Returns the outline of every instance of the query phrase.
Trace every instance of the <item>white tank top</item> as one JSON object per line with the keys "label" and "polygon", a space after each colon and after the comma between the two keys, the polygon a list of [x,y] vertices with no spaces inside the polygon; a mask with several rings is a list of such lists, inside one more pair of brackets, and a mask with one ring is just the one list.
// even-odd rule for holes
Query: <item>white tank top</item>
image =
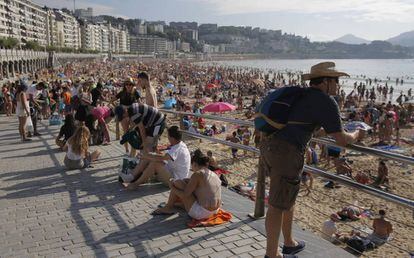
{"label": "white tank top", "polygon": [[82,156],[74,153],[72,149],[72,148],[71,144],[67,143],[68,147],[68,150],[66,155],[68,159],[73,160],[78,160],[82,159]]}

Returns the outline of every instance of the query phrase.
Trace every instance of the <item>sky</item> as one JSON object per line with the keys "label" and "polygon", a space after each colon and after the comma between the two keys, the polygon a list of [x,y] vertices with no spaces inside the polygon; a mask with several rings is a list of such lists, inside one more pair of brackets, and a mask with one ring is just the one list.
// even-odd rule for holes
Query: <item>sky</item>
{"label": "sky", "polygon": [[[266,29],[280,29],[284,32],[308,37],[313,41],[330,41],[349,33],[370,40],[384,40],[414,29],[414,0],[75,0],[76,8],[93,7],[95,15],[104,14],[125,18],[139,18],[149,21],[163,20],[167,22],[176,21],[194,21],[200,23],[216,23],[220,26],[226,25],[259,27]],[[39,4],[55,8],[66,7],[73,10],[74,4],[73,0],[33,0]]]}

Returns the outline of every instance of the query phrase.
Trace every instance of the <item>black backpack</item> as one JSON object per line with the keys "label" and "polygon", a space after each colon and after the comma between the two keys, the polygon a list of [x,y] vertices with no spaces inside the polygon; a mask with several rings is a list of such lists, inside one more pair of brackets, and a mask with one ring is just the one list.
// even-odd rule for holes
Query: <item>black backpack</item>
{"label": "black backpack", "polygon": [[359,237],[355,236],[348,240],[347,245],[348,246],[354,251],[356,251],[360,253],[362,253],[367,250],[365,242]]}
{"label": "black backpack", "polygon": [[360,253],[361,254],[366,251],[369,250],[371,250],[375,248],[375,244],[369,240],[367,239],[362,239],[362,238],[358,236],[355,236],[348,240],[348,241],[346,244],[354,251],[356,251]]}

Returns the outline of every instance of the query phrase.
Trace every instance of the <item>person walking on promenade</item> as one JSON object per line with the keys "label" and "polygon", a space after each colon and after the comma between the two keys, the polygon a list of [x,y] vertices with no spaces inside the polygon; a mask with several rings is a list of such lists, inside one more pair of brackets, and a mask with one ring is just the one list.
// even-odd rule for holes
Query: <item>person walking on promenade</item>
{"label": "person walking on promenade", "polygon": [[17,87],[16,98],[17,102],[16,115],[18,116],[19,122],[19,131],[21,138],[22,142],[29,141],[32,139],[27,138],[26,132],[25,127],[26,129],[27,120],[30,119],[30,114],[29,103],[27,99],[25,91],[27,90],[27,85],[25,84],[20,83]]}
{"label": "person walking on promenade", "polygon": [[[29,87],[28,88],[26,92],[31,108],[32,106],[31,118],[33,125],[33,135],[36,136],[40,136],[40,133],[38,133],[37,126],[37,122],[39,118],[39,115],[41,111],[41,104],[45,101],[41,99],[42,90],[46,88],[46,84],[44,82],[40,82],[36,84]],[[21,81],[21,83],[25,83],[27,82]]]}
{"label": "person walking on promenade", "polygon": [[[272,258],[279,257],[298,257],[294,255],[305,248],[305,242],[295,240],[292,235],[292,226],[295,202],[300,186],[300,176],[303,168],[305,151],[314,131],[322,127],[326,133],[333,137],[338,145],[344,146],[356,142],[360,136],[359,131],[348,133],[343,130],[338,105],[330,95],[336,95],[338,87],[338,77],[349,75],[335,70],[335,62],[324,62],[313,66],[310,73],[303,75],[302,80],[310,80],[310,86],[290,109],[288,121],[295,121],[287,124],[282,129],[276,130],[272,133],[264,134],[261,142],[259,166],[270,179],[269,207],[267,212],[265,225],[267,234],[267,242],[266,257]],[[284,236],[284,245],[281,253],[277,246],[281,230]]]}

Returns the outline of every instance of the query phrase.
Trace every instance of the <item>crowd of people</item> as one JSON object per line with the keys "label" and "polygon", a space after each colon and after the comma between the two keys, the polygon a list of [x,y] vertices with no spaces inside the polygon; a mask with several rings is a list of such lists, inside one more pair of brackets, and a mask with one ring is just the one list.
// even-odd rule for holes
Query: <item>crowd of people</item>
{"label": "crowd of people", "polygon": [[[316,144],[309,143],[313,135],[330,135],[339,146],[360,142],[367,134],[360,130],[347,132],[343,125],[345,121],[365,123],[370,129],[371,141],[377,145],[392,144],[398,145],[400,140],[399,129],[412,121],[414,113],[413,105],[404,103],[411,98],[411,90],[399,97],[396,104],[378,102],[392,96],[395,88],[369,81],[354,85],[354,90],[347,95],[340,87],[339,78],[348,74],[336,71],[334,63],[326,62],[313,66],[309,74],[269,72],[265,73],[259,70],[197,65],[189,62],[156,61],[146,62],[127,61],[101,62],[84,61],[75,63],[69,63],[58,69],[44,69],[15,81],[4,84],[2,91],[3,109],[7,116],[17,115],[19,123],[18,131],[22,142],[30,141],[31,137],[39,136],[38,121],[56,116],[63,122],[56,140],[56,145],[66,153],[64,163],[67,169],[80,169],[88,167],[100,157],[99,149],[91,150],[90,145],[111,145],[110,123],[114,120],[121,126],[123,135],[134,133],[140,140],[139,147],[125,141],[124,146],[126,155],[138,158],[139,162],[130,172],[119,175],[129,191],[135,189],[155,176],[157,180],[170,187],[171,191],[166,205],[154,211],[154,215],[174,213],[176,207],[181,207],[194,219],[205,219],[216,213],[221,206],[221,179],[213,170],[218,168],[219,164],[211,151],[205,155],[200,149],[191,153],[183,139],[180,128],[170,124],[159,103],[164,103],[163,107],[194,113],[202,113],[204,104],[211,102],[226,102],[235,105],[247,120],[254,118],[255,109],[267,94],[285,86],[298,86],[306,90],[289,112],[289,122],[281,129],[265,133],[244,126],[232,131],[224,125],[207,125],[203,118],[189,115],[181,118],[179,122],[182,129],[211,136],[226,133],[228,141],[249,146],[252,139],[255,146],[260,149],[259,166],[270,178],[270,188],[266,220],[267,242],[266,257],[292,257],[305,248],[305,243],[294,239],[292,235],[292,225],[295,201],[302,181],[309,194],[313,186],[312,174],[302,172],[303,165],[317,165],[320,159],[333,159],[336,172],[362,183],[368,184],[370,180],[365,173],[355,173],[346,158],[341,157],[341,149],[331,146],[320,145],[321,153],[316,154]],[[322,227],[331,242],[343,236],[335,230],[334,223],[342,219],[345,213],[351,220],[359,216],[348,209],[334,214]],[[386,241],[392,231],[390,224],[385,223],[385,211],[380,211],[381,218],[373,222],[374,233],[367,237],[379,245],[378,239]],[[381,159],[373,185],[379,186],[389,184],[388,169],[385,161]],[[166,129],[169,146],[164,152],[158,148],[158,141]],[[232,162],[236,163],[243,154],[239,153],[237,148],[231,148]],[[281,252],[278,247],[279,236],[282,230],[284,237],[284,245]],[[172,106],[166,104],[173,99]]]}

